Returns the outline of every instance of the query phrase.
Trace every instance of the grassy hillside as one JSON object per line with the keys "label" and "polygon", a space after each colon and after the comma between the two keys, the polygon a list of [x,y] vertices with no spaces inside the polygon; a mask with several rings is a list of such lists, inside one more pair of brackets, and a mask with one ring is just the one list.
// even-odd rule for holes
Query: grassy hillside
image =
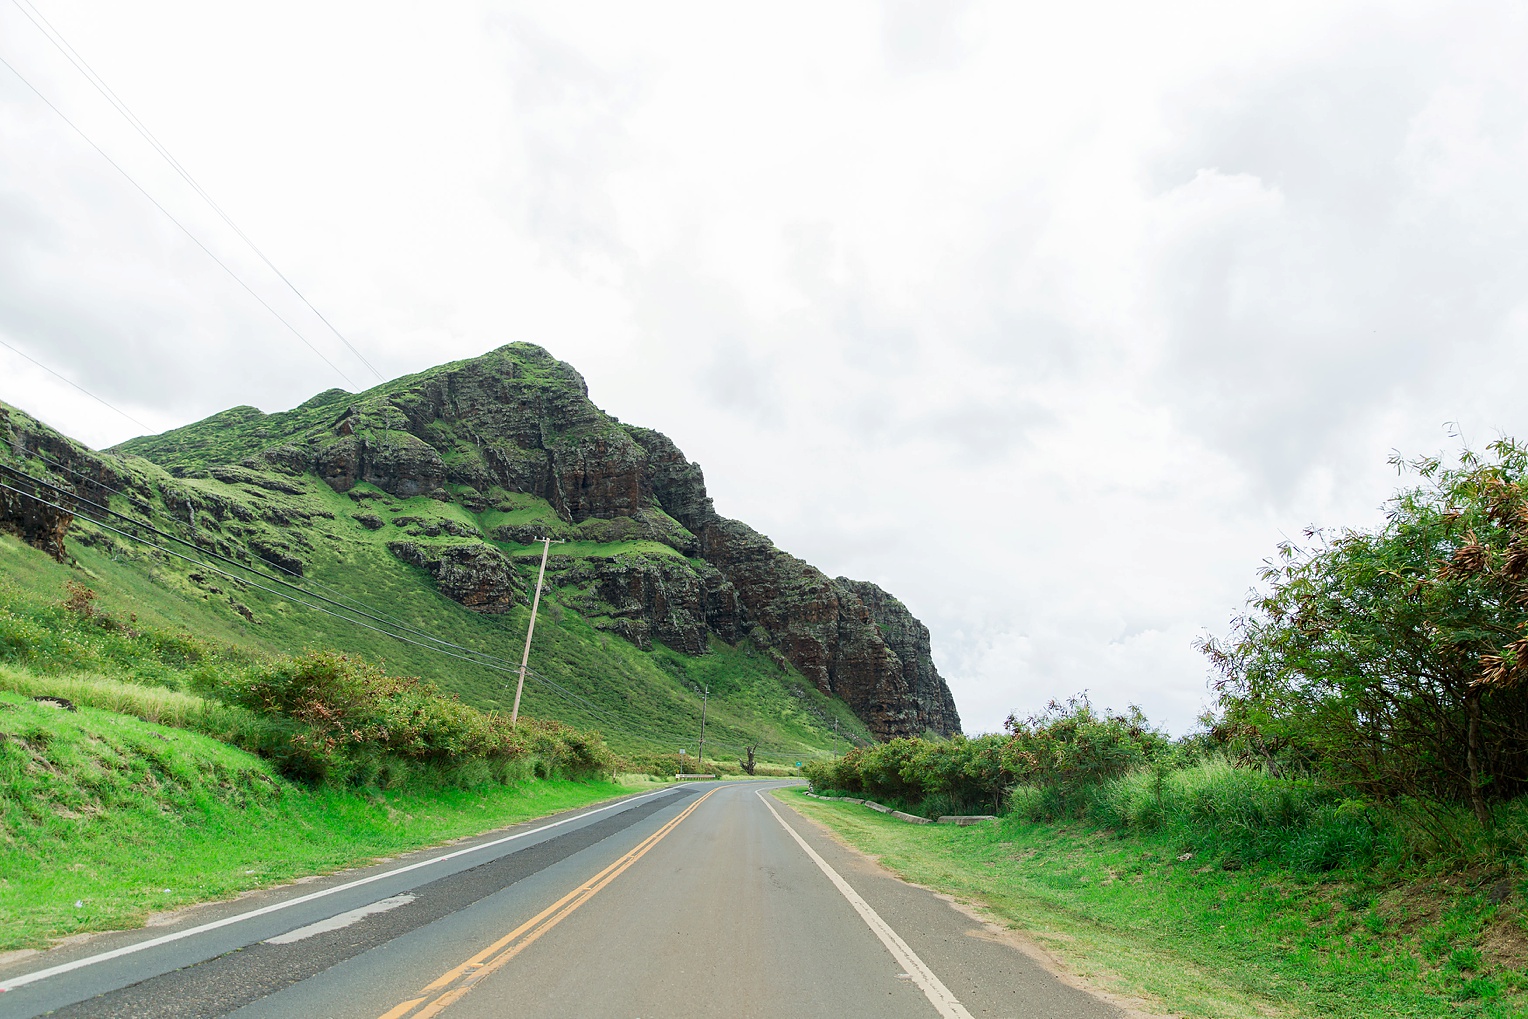
{"label": "grassy hillside", "polygon": [[[206,736],[87,706],[70,713],[0,689],[0,950],[44,946],[51,937],[141,925],[153,912],[334,869],[622,794],[626,789],[613,783],[552,780],[461,789],[346,790],[295,784],[280,777],[266,761]],[[22,679],[14,671],[0,670],[0,687]],[[158,691],[170,712],[177,696]]]}
{"label": "grassy hillside", "polygon": [[[174,481],[205,497],[255,504],[261,513],[301,520],[303,578],[291,578],[308,596],[222,563],[230,577],[76,521],[67,545],[74,562],[66,566],[8,536],[0,536],[0,598],[39,610],[62,600],[66,581],[77,580],[97,591],[103,608],[121,620],[136,616],[165,630],[188,632],[241,650],[272,652],[331,647],[382,661],[389,672],[421,676],[479,708],[509,710],[529,610],[521,604],[502,614],[478,614],[441,595],[426,572],[401,561],[386,546],[400,539],[444,548],[462,540],[449,534],[434,538],[413,533],[445,521],[480,534],[488,525],[458,505],[424,498],[394,499],[377,492],[358,504],[315,479],[294,479],[299,492],[287,494],[200,477]],[[595,627],[568,603],[581,592],[554,588],[544,592],[521,711],[601,732],[614,750],[633,758],[695,750],[701,707],[698,685],[712,689],[707,718],[707,755],[736,760],[752,744],[760,760],[787,763],[832,751],[834,718],[844,733],[866,737],[863,724],[839,701],[825,697],[794,671],[749,645],[713,641],[710,654],[691,658],[656,644],[646,651]],[[503,659],[503,671],[403,642],[304,604],[314,594],[407,624],[412,629]],[[293,532],[256,521],[239,538],[215,536],[207,543],[271,571],[248,553],[250,543],[293,548]],[[524,589],[534,585],[538,550],[508,543],[494,543],[510,556]],[[558,547],[559,556],[653,554],[632,544],[577,543]],[[146,681],[162,680],[165,670],[124,655],[92,666],[109,675],[124,668]],[[16,656],[27,642],[54,643],[42,624],[35,633],[12,638],[0,654]],[[542,501],[521,497],[521,516],[550,511]],[[55,650],[59,665],[80,661],[79,649]],[[384,522],[374,530],[355,519],[373,515]],[[161,511],[152,518],[160,527],[174,527]],[[133,508],[120,498],[114,508]]]}
{"label": "grassy hillside", "polygon": [[[24,533],[36,547],[0,538],[0,608],[14,616],[0,658],[46,671],[89,667],[110,678],[176,685],[176,664],[142,656],[142,640],[94,657],[53,631],[52,611],[70,580],[85,585],[113,619],[164,635],[190,634],[228,649],[230,658],[334,649],[378,663],[393,676],[417,676],[487,712],[510,711],[541,549],[532,539],[543,534],[559,539],[541,603],[521,712],[596,732],[627,761],[656,769],[697,752],[704,689],[709,687],[705,746],[710,758],[735,762],[752,746],[760,762],[789,765],[833,752],[835,725],[845,741],[867,741],[867,727],[842,700],[825,696],[780,651],[795,645],[759,626],[711,628],[717,604],[738,613],[739,596],[699,554],[697,541],[637,479],[637,447],[625,427],[590,404],[578,373],[538,349],[521,345],[384,384],[361,395],[329,391],[288,412],[267,415],[247,406],[98,455],[11,408],[0,405],[0,479],[0,529]],[[64,503],[77,511],[71,524],[42,502]],[[661,470],[698,472],[694,465],[666,462]]]}

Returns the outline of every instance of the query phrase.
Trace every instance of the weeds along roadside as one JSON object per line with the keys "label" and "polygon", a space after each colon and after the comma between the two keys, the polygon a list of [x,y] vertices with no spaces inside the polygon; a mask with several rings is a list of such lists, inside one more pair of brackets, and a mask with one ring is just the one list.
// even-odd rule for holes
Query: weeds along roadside
{"label": "weeds along roadside", "polygon": [[512,785],[480,784],[469,788],[413,782],[384,790],[297,782],[282,777],[271,762],[197,732],[151,724],[129,715],[85,706],[67,712],[10,692],[0,692],[0,951],[46,946],[53,938],[89,931],[139,927],[151,913],[342,868],[626,794],[632,790],[614,782],[549,779]]}
{"label": "weeds along roadside", "polygon": [[1308,875],[1271,861],[1243,861],[1208,853],[1187,853],[1171,832],[1115,832],[1088,818],[1036,822],[1015,814],[972,827],[909,824],[852,804],[816,801],[787,790],[777,794],[902,877],[969,902],[1052,953],[1064,971],[1081,975],[1091,985],[1143,1000],[1145,1012],[1189,1017],[1334,1016],[1357,1019],[1401,1016],[1502,1019],[1528,1014],[1528,959],[1519,882],[1506,883],[1490,869],[1420,875],[1398,882],[1382,881],[1374,868],[1345,868]]}
{"label": "weeds along roadside", "polygon": [[1284,542],[1258,573],[1260,583],[1225,638],[1200,642],[1214,672],[1215,707],[1195,735],[1175,741],[1153,728],[1139,710],[1098,710],[1080,696],[1027,719],[1009,718],[1004,733],[966,741],[899,740],[811,767],[814,784],[887,799],[924,814],[1016,811],[1035,820],[1087,818],[1118,832],[1173,831],[1190,847],[1202,845],[1244,858],[1276,860],[1309,873],[1356,865],[1400,871],[1421,866],[1521,868],[1528,851],[1528,505],[1528,446],[1504,436],[1479,453],[1463,446],[1449,463],[1438,457],[1391,461],[1411,481],[1388,501],[1384,524],[1368,529],[1307,529],[1302,542]]}
{"label": "weeds along roadside", "polygon": [[1480,825],[1465,804],[1428,803],[1401,797],[1380,801],[1317,776],[1275,775],[1266,766],[1237,760],[1225,750],[1195,738],[1173,742],[1143,726],[1137,716],[1109,716],[1078,697],[1006,734],[946,740],[905,739],[851,751],[837,759],[807,763],[804,770],[816,792],[869,798],[926,818],[952,814],[998,814],[1033,823],[1084,821],[1121,836],[1167,837],[1183,852],[1211,858],[1232,868],[1264,860],[1307,876],[1354,869],[1374,872],[1377,880],[1395,880],[1407,874],[1482,869],[1518,874],[1528,853],[1528,797],[1497,806],[1490,828]]}
{"label": "weeds along roadside", "polygon": [[522,718],[516,727],[503,716],[474,709],[416,679],[390,676],[376,664],[328,650],[310,650],[296,656],[264,655],[236,647],[221,647],[185,634],[168,632],[100,611],[89,588],[71,581],[59,602],[49,604],[0,589],[0,663],[0,687],[30,696],[53,696],[208,735],[271,760],[282,776],[314,784],[391,787],[407,783],[464,786],[552,777],[579,779],[610,775],[617,763],[599,737],[552,721]]}

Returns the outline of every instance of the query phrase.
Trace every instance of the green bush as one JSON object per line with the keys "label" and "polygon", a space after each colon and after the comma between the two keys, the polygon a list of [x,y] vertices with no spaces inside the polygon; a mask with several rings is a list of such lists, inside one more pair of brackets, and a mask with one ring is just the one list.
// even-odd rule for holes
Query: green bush
{"label": "green bush", "polygon": [[1086,791],[1102,781],[1122,775],[1168,752],[1171,745],[1134,707],[1125,716],[1094,709],[1085,696],[1051,703],[1044,713],[1023,721],[1010,717],[1006,732],[969,739],[963,736],[942,740],[904,738],[869,747],[855,748],[837,759],[809,762],[803,770],[815,788],[867,797],[926,816],[1001,812],[1016,784],[1034,786],[1048,817],[1075,813],[1086,803]]}
{"label": "green bush", "polygon": [[1307,545],[1285,543],[1261,574],[1264,585],[1225,641],[1207,640],[1202,647],[1221,675],[1218,740],[1230,750],[1277,768],[1315,769],[1378,800],[1409,798],[1469,806],[1481,825],[1490,826],[1493,806],[1528,793],[1528,495],[1528,447],[1502,438],[1483,457],[1464,449],[1452,468],[1433,458],[1395,466],[1412,469],[1420,482],[1391,499],[1384,525],[1370,530],[1307,531]]}
{"label": "green bush", "polygon": [[311,651],[300,656],[273,660],[233,673],[198,672],[198,684],[205,695],[245,709],[273,723],[260,732],[257,752],[276,761],[285,774],[305,781],[390,786],[416,775],[456,784],[514,780],[530,776],[578,778],[610,773],[614,761],[597,734],[586,734],[554,722],[525,719],[516,728],[502,715],[482,712],[442,695],[420,679],[392,677],[370,662],[330,651]]}

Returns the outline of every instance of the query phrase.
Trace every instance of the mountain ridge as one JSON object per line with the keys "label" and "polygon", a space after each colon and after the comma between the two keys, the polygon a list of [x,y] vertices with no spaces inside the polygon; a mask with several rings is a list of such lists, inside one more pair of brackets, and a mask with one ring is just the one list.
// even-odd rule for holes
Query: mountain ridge
{"label": "mountain ridge", "polygon": [[[626,624],[614,629],[641,646],[654,636],[691,653],[704,653],[704,628],[733,644],[745,637],[780,655],[826,694],[840,696],[881,738],[960,731],[953,698],[933,663],[926,630],[895,597],[866,582],[831,579],[745,524],[716,514],[700,467],[659,431],[622,423],[591,403],[583,376],[539,346],[520,342],[380,385],[357,395],[329,389],[290,411],[253,418],[240,407],[170,433],[126,441],[114,450],[144,457],[175,473],[232,465],[213,463],[195,449],[210,425],[224,431],[222,460],[239,453],[242,466],[316,474],[337,491],[349,492],[364,483],[396,497],[426,496],[480,513],[506,504],[503,495],[528,495],[544,501],[555,514],[501,524],[490,536],[505,543],[524,544],[546,532],[553,538],[653,542],[670,547],[686,561],[639,568],[626,563],[592,571],[556,556],[550,573],[584,583],[597,582],[627,606]],[[902,634],[893,648],[881,629]]]}
{"label": "mountain ridge", "polygon": [[[239,537],[259,559],[297,576],[324,553],[305,529],[315,513],[373,533],[392,559],[424,574],[439,593],[480,616],[520,611],[528,600],[526,568],[543,535],[563,540],[548,563],[549,588],[594,628],[651,651],[656,643],[692,657],[707,656],[719,641],[768,656],[780,668],[802,675],[824,695],[840,698],[879,738],[960,731],[955,704],[929,653],[928,632],[899,601],[871,583],[830,578],[746,525],[716,514],[700,468],[662,433],[617,421],[593,405],[578,371],[532,344],[511,344],[484,355],[397,379],[356,395],[331,389],[288,411],[265,414],[254,408],[233,408],[181,428],[124,442],[109,452],[145,459],[185,484],[158,486],[170,513],[213,542]],[[281,495],[311,489],[307,478],[349,498],[350,513],[322,510]],[[101,491],[133,484],[132,472],[113,468],[110,457],[96,457],[80,478],[87,497],[91,472],[100,476]],[[213,495],[231,488],[254,499],[242,506]],[[46,446],[37,436],[23,441],[8,421],[12,444]],[[72,444],[60,439],[53,453],[68,457]],[[154,486],[139,481],[146,499]]]}

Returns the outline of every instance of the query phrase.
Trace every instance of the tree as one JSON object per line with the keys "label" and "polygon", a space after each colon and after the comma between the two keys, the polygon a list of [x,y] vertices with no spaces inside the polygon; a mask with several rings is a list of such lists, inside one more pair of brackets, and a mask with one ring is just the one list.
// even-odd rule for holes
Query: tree
{"label": "tree", "polygon": [[1372,531],[1306,532],[1306,547],[1285,542],[1260,574],[1267,590],[1255,594],[1225,642],[1208,640],[1201,645],[1220,674],[1221,734],[1245,741],[1271,762],[1312,765],[1374,793],[1467,802],[1482,824],[1490,823],[1489,803],[1528,790],[1528,595],[1528,448],[1503,437],[1483,457],[1465,449],[1454,466],[1432,458],[1391,462],[1420,481],[1390,500],[1385,525]]}

